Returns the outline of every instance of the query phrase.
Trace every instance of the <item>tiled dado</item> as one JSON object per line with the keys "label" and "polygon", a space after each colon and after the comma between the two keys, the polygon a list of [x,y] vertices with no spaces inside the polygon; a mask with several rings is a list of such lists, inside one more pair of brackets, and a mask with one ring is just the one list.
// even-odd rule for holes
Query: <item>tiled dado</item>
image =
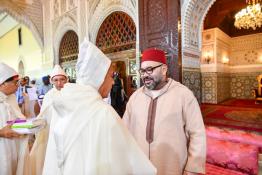
{"label": "tiled dado", "polygon": [[217,73],[202,73],[202,103],[217,103]]}
{"label": "tiled dado", "polygon": [[202,73],[202,103],[212,103],[216,104],[230,98],[245,99],[249,99],[253,98],[251,92],[251,90],[257,87],[257,82],[256,78],[260,73],[235,73],[231,74],[227,73]]}
{"label": "tiled dado", "polygon": [[218,103],[230,98],[231,97],[230,90],[230,74],[226,73],[218,73],[217,76],[217,103]]}
{"label": "tiled dado", "polygon": [[230,74],[224,73],[202,73],[202,103],[211,103],[216,104],[229,98],[230,98]]}
{"label": "tiled dado", "polygon": [[201,102],[201,76],[200,69],[183,69],[183,81],[182,79],[183,84],[189,88],[194,94],[198,101]]}
{"label": "tiled dado", "polygon": [[258,87],[258,83],[256,77],[261,74],[262,74],[262,72],[255,72],[253,73],[235,73],[231,74],[231,96],[232,98],[245,99],[249,99],[254,98],[251,93],[251,90],[256,88]]}

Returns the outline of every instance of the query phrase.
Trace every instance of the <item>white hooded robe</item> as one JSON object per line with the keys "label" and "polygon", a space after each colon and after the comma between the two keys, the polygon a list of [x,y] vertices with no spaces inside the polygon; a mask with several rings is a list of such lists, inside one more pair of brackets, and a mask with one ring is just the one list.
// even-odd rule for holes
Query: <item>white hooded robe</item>
{"label": "white hooded robe", "polygon": [[53,118],[57,121],[52,120],[43,174],[46,175],[70,175],[74,174],[81,175],[152,175],[156,174],[156,170],[138,146],[120,119],[120,118],[111,106],[105,103],[100,95],[95,89],[90,86],[83,86],[75,84],[66,84],[64,88],[61,91],[61,96],[55,100],[53,105],[55,110]]}
{"label": "white hooded robe", "polygon": [[[28,139],[27,137],[19,138],[15,138],[11,139],[5,138],[0,137],[0,175],[27,175],[28,173],[28,156],[29,152],[28,145]],[[9,120],[13,120],[17,118],[24,118],[23,114],[22,114],[16,101],[16,98],[14,94],[7,96],[4,93],[0,92],[0,128],[2,128],[8,124],[5,123]]]}
{"label": "white hooded robe", "polygon": [[77,84],[66,84],[54,101],[52,105],[53,109],[53,114],[50,127],[50,131],[43,172],[43,175],[134,175],[156,175],[156,170],[148,159],[140,149],[127,129],[123,124],[120,118],[111,106],[105,103],[98,91],[104,80],[109,69],[111,62],[98,48],[91,43],[85,40],[81,45],[76,68],[77,76]]}

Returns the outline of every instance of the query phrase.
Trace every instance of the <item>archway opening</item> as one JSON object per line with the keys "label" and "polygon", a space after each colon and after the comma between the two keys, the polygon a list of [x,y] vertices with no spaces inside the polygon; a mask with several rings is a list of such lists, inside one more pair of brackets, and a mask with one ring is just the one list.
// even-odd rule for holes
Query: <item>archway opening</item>
{"label": "archway opening", "polygon": [[32,78],[38,78],[41,76],[42,60],[43,55],[42,52],[42,48],[36,38],[32,31],[27,26],[22,23],[18,21],[6,11],[2,11],[0,14],[0,61],[2,61],[9,65],[18,70],[21,75],[26,75]]}
{"label": "archway opening", "polygon": [[24,72],[24,65],[22,61],[20,61],[18,65],[18,71],[19,75],[24,76],[25,75]]}
{"label": "archway opening", "polygon": [[207,103],[212,103],[216,104],[231,99],[252,99],[252,89],[256,89],[257,85],[256,77],[261,73],[261,67],[262,63],[259,56],[262,55],[262,28],[258,28],[255,30],[251,29],[238,29],[234,26],[235,18],[235,14],[247,6],[246,2],[241,0],[230,1],[224,0],[216,0],[209,10],[204,19],[202,35],[201,65],[202,85],[202,102]]}
{"label": "archway opening", "polygon": [[70,82],[75,82],[76,78],[76,74],[75,67],[78,56],[79,47],[79,43],[77,34],[72,30],[68,30],[64,35],[61,40],[59,48],[59,63],[63,68],[68,75],[70,80]]}
{"label": "archway opening", "polygon": [[96,45],[106,54],[107,54],[112,61],[115,62],[116,69],[119,73],[121,78],[123,79],[123,83],[124,89],[128,96],[129,96],[135,91],[137,82],[137,77],[136,72],[134,69],[135,62],[136,34],[136,30],[135,23],[129,15],[121,11],[117,11],[110,14],[103,22],[99,29],[98,34],[96,40]]}

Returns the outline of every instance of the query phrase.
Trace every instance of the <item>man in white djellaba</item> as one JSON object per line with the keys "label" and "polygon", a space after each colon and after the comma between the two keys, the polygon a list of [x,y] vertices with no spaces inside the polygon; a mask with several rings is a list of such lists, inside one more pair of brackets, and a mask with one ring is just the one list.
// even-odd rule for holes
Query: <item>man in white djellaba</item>
{"label": "man in white djellaba", "polygon": [[30,154],[30,167],[31,175],[41,175],[42,173],[44,163],[45,159],[46,149],[48,140],[50,124],[52,116],[52,112],[53,108],[51,107],[52,101],[56,96],[68,81],[68,77],[66,73],[64,71],[59,65],[55,65],[51,73],[50,77],[50,81],[53,85],[54,87],[45,94],[39,115],[38,114],[37,119],[46,119],[46,127],[36,134],[36,138],[31,151]]}
{"label": "man in white djellaba", "polygon": [[13,121],[18,118],[26,118],[21,112],[16,99],[15,93],[18,87],[19,82],[19,78],[18,74],[14,69],[3,63],[0,63],[0,175],[27,175],[28,171],[27,167],[28,150],[29,152],[28,145],[28,138],[16,132],[11,129],[11,124],[8,124],[8,121]]}
{"label": "man in white djellaba", "polygon": [[76,67],[77,77],[76,84],[67,83],[53,102],[54,112],[52,118],[48,143],[43,171],[43,175],[70,175],[74,174],[79,175],[156,175],[156,169],[151,163],[140,149],[127,129],[123,124],[120,118],[111,106],[101,99],[107,97],[111,89],[113,82],[113,68],[109,59],[94,45],[85,39],[81,45]]}

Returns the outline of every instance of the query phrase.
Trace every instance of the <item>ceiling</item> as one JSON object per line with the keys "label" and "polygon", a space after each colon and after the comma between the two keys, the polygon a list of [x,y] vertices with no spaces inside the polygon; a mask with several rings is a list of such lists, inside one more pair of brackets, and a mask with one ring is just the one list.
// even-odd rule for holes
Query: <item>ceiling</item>
{"label": "ceiling", "polygon": [[10,31],[19,24],[18,23],[14,18],[13,18],[5,12],[4,12],[0,14],[0,38]]}
{"label": "ceiling", "polygon": [[219,28],[228,35],[232,37],[247,35],[251,34],[260,33],[262,32],[262,27],[255,29],[257,30],[249,29],[237,29],[234,25],[235,18],[234,17],[236,13],[247,6],[246,1],[247,0],[217,0],[212,6],[209,11],[205,19],[204,24],[204,29],[208,29],[217,27]]}

